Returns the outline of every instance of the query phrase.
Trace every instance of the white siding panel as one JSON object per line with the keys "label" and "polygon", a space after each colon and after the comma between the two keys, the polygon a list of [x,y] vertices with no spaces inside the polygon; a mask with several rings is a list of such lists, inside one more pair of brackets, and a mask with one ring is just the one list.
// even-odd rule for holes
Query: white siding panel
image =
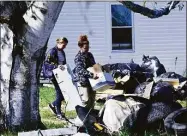
{"label": "white siding panel", "polygon": [[90,46],[91,46],[90,50],[94,55],[97,62],[99,62],[104,63],[105,59],[105,56],[103,56],[103,52],[104,53],[106,49],[105,39],[105,2],[65,2],[60,15],[53,31],[50,38],[48,47],[50,48],[55,45],[55,40],[57,37],[64,36],[68,38],[69,42],[67,48],[65,49],[67,60],[67,61],[71,66],[73,69],[74,65],[74,58],[77,53],[79,49],[77,43],[79,34],[87,34],[90,42]]}
{"label": "white siding panel", "polygon": [[[186,4],[182,11],[179,11],[178,8],[172,11],[169,15],[156,19],[151,19],[136,13],[134,14],[134,18],[135,40],[135,52],[129,53],[110,53],[111,59],[110,59],[112,63],[117,62],[128,62],[133,58],[135,62],[139,63],[140,65],[142,62],[142,56],[143,54],[153,56],[157,56],[164,65],[168,71],[174,71],[180,74],[183,74],[186,68]],[[175,62],[175,59],[177,57],[177,62],[176,71],[174,66]]]}
{"label": "white siding panel", "polygon": [[[111,21],[110,6],[111,2],[65,2],[58,20],[52,33],[49,42],[48,49],[55,45],[56,38],[64,36],[68,38],[69,43],[66,49],[65,48],[68,63],[70,64],[73,69],[74,65],[74,58],[77,53],[79,49],[77,45],[78,36],[81,34],[87,34],[90,41],[91,51],[94,55],[97,62],[103,64],[109,63],[124,62],[128,62],[132,59],[137,63],[142,64],[142,54],[153,56],[153,55],[157,56],[164,65],[168,71],[175,71],[180,74],[182,74],[186,68],[186,3],[182,11],[177,10],[179,9],[172,10],[170,14],[157,19],[151,19],[136,13],[133,14],[134,22],[134,34],[135,52],[111,52]],[[178,58],[177,63],[176,70],[174,65],[176,56]]]}
{"label": "white siding panel", "polygon": [[[142,22],[137,26],[137,25],[134,27],[138,27],[139,32],[136,32],[136,46],[139,46],[143,48],[138,52],[150,55],[154,55],[158,56],[160,60],[164,65],[168,71],[175,71],[178,73],[183,74],[186,68],[186,11],[186,7],[185,6],[181,12],[177,9],[173,10],[169,15],[158,19],[149,19],[145,17],[141,16],[137,14],[135,15],[136,21]],[[175,59],[177,57],[177,62],[176,71],[175,68]]]}

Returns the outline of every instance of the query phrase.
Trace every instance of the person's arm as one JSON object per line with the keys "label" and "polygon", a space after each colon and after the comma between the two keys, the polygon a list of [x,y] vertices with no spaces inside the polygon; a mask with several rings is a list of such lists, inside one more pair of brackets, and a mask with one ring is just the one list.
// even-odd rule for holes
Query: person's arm
{"label": "person's arm", "polygon": [[55,53],[56,53],[54,49],[51,49],[49,53],[50,54],[47,54],[46,62],[51,65],[56,66],[54,67],[58,67],[58,65],[55,61]]}
{"label": "person's arm", "polygon": [[75,62],[77,74],[79,75],[83,75],[85,77],[89,78],[93,78],[94,76],[94,74],[90,72],[86,69],[86,64],[87,63],[83,62],[84,61],[79,58],[75,58]]}

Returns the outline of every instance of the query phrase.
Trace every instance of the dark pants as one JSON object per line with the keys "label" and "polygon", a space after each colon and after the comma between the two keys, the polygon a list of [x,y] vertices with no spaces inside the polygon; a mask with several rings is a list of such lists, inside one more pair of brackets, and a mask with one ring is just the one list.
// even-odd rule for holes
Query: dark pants
{"label": "dark pants", "polygon": [[57,114],[61,114],[61,103],[64,99],[63,95],[56,80],[57,79],[53,78],[52,81],[54,85],[56,92],[56,100],[53,102],[52,103],[56,108],[56,110]]}

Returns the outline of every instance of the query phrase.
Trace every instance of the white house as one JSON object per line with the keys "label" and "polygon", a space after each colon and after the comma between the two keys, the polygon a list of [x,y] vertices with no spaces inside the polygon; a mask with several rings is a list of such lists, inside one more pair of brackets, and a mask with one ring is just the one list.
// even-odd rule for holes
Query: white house
{"label": "white house", "polygon": [[[77,44],[78,38],[80,34],[87,34],[90,41],[90,50],[93,54],[97,62],[101,64],[123,62],[130,62],[131,59],[133,59],[135,63],[142,64],[142,54],[153,56],[157,56],[164,65],[167,71],[174,71],[180,74],[184,74],[186,67],[186,59],[187,61],[186,51],[186,2],[182,3],[185,5],[181,11],[177,8],[171,11],[169,15],[161,17],[157,19],[151,19],[137,13],[134,13],[124,7],[118,2],[65,2],[56,24],[49,41],[48,49],[52,48],[55,44],[56,38],[64,36],[68,38],[69,42],[67,48],[65,49],[67,60],[71,67],[74,68],[74,58],[77,53],[79,49]],[[167,2],[158,2],[158,7],[163,5]],[[146,6],[151,6],[152,3],[146,3]],[[176,67],[175,69],[175,62],[177,56]],[[140,4],[144,4],[141,1]]]}

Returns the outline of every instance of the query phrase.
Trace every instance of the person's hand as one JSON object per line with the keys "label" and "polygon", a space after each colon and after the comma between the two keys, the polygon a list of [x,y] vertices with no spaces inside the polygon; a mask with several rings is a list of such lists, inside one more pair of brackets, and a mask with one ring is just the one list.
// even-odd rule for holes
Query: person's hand
{"label": "person's hand", "polygon": [[93,78],[94,79],[98,79],[99,78],[96,73],[95,75],[94,73]]}
{"label": "person's hand", "polygon": [[59,67],[62,71],[63,70],[65,69],[63,65],[58,65],[58,69]]}

